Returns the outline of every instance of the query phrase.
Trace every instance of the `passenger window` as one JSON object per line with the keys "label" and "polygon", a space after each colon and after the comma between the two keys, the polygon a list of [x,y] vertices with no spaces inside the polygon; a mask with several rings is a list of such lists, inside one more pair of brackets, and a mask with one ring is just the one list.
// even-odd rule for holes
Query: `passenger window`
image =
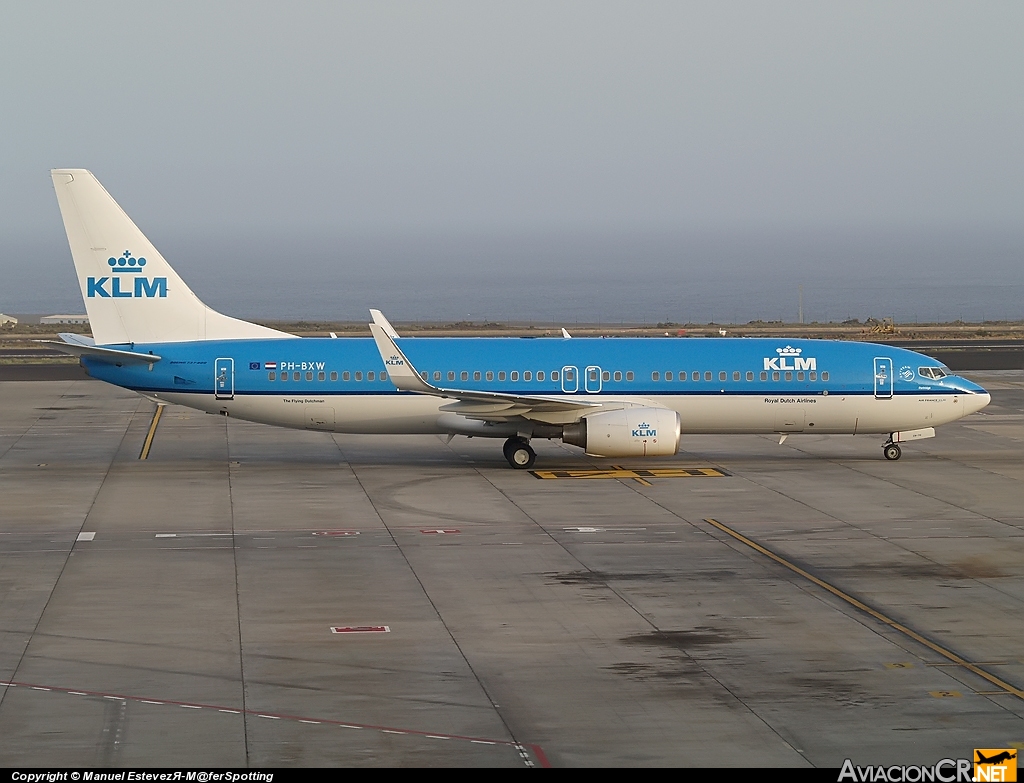
{"label": "passenger window", "polygon": [[338,379],[338,374],[335,370],[330,373],[330,380],[335,383]]}
{"label": "passenger window", "polygon": [[447,375],[447,379],[450,381],[454,381],[455,379],[455,375],[454,371],[448,371]]}
{"label": "passenger window", "polygon": [[651,377],[652,377],[652,381],[659,381],[660,379],[660,375],[658,371],[653,371]]}
{"label": "passenger window", "polygon": [[544,381],[545,377],[545,375],[544,371],[538,371],[537,374],[537,380],[540,381]]}
{"label": "passenger window", "polygon": [[812,381],[816,381],[817,379],[817,373],[813,371],[812,370],[809,374],[809,380]]}
{"label": "passenger window", "polygon": [[673,379],[673,373],[670,371],[666,371],[665,374],[665,380],[668,381],[672,381]]}
{"label": "passenger window", "polygon": [[685,371],[680,371],[678,375],[679,382],[680,381],[685,382],[687,379],[687,372]]}
{"label": "passenger window", "polygon": [[602,376],[603,381],[609,381],[611,376],[609,371],[603,371]]}
{"label": "passenger window", "polygon": [[473,376],[473,380],[476,381],[480,381],[481,379],[481,372],[479,371],[474,371]]}
{"label": "passenger window", "polygon": [[519,375],[518,371],[512,371],[510,374],[510,380],[513,381],[518,381],[519,379]]}
{"label": "passenger window", "polygon": [[739,381],[740,379],[740,372],[738,371],[734,371],[732,375],[732,380],[735,381]]}
{"label": "passenger window", "polygon": [[268,374],[268,380],[271,381],[275,381],[277,376],[275,371],[270,371]]}
{"label": "passenger window", "polygon": [[281,375],[281,381],[283,382],[287,382],[289,378],[289,376],[287,372],[282,372]]}
{"label": "passenger window", "polygon": [[440,381],[441,379],[441,372],[439,371],[434,371],[433,376],[434,381]]}
{"label": "passenger window", "polygon": [[711,381],[712,379],[712,374],[709,370],[704,373],[704,380],[707,381]]}
{"label": "passenger window", "polygon": [[552,381],[558,381],[559,377],[559,372],[557,371],[552,371],[550,376]]}
{"label": "passenger window", "polygon": [[463,370],[460,374],[460,379],[463,381],[467,381],[469,377],[468,372]]}
{"label": "passenger window", "polygon": [[387,379],[387,375],[386,371],[382,371],[380,374],[380,380],[382,381],[386,381]]}
{"label": "passenger window", "polygon": [[357,371],[356,373],[355,371],[355,381],[362,381],[362,373],[361,371]]}
{"label": "passenger window", "polygon": [[429,380],[428,379],[428,372],[426,371],[422,371],[420,372],[421,378],[425,381]]}
{"label": "passenger window", "polygon": [[802,381],[806,378],[804,372],[798,372],[797,375],[797,379],[798,381]]}
{"label": "passenger window", "polygon": [[506,378],[506,373],[503,371],[499,371],[498,376],[499,381],[504,381]]}
{"label": "passenger window", "polygon": [[697,383],[700,379],[700,373],[696,371],[694,371],[691,376],[691,379]]}
{"label": "passenger window", "polygon": [[589,376],[591,381],[597,381],[598,379],[598,371],[592,368],[589,372]]}
{"label": "passenger window", "polygon": [[615,371],[614,376],[614,380],[618,382],[622,380],[622,375],[621,371]]}
{"label": "passenger window", "polygon": [[752,382],[754,379],[754,373],[751,371],[747,371],[746,374],[745,378],[747,382]]}
{"label": "passenger window", "polygon": [[626,380],[629,381],[633,381],[634,379],[634,375],[633,371],[627,371],[626,374]]}
{"label": "passenger window", "polygon": [[326,376],[325,372],[321,371],[319,372],[318,373],[318,381],[324,381],[326,380]]}
{"label": "passenger window", "polygon": [[523,377],[524,381],[531,381],[532,379],[532,375],[531,371],[526,371],[523,373]]}
{"label": "passenger window", "polygon": [[829,379],[829,372],[824,370],[821,374],[821,380],[827,382]]}
{"label": "passenger window", "polygon": [[574,371],[567,369],[565,372],[565,379],[568,383],[574,380]]}
{"label": "passenger window", "polygon": [[765,371],[761,371],[759,376],[761,381],[767,381],[768,379],[768,373]]}
{"label": "passenger window", "polygon": [[719,382],[723,382],[727,380],[727,373],[723,371],[719,371]]}
{"label": "passenger window", "polygon": [[494,375],[493,371],[487,371],[485,376],[487,381],[493,381]]}
{"label": "passenger window", "polygon": [[342,380],[346,382],[350,381],[351,376],[349,371],[344,371],[342,374]]}
{"label": "passenger window", "polygon": [[780,372],[778,371],[773,371],[772,374],[772,380],[776,382],[780,380]]}
{"label": "passenger window", "polygon": [[375,375],[374,371],[369,371],[367,374],[367,381],[371,381],[375,380]]}
{"label": "passenger window", "polygon": [[306,382],[307,381],[312,381],[313,379],[313,374],[311,371],[307,371],[305,375]]}
{"label": "passenger window", "polygon": [[293,372],[293,381],[299,381],[300,379],[300,372]]}
{"label": "passenger window", "polygon": [[788,383],[788,381],[792,381],[793,377],[793,373],[791,371],[787,371],[785,374],[785,379]]}

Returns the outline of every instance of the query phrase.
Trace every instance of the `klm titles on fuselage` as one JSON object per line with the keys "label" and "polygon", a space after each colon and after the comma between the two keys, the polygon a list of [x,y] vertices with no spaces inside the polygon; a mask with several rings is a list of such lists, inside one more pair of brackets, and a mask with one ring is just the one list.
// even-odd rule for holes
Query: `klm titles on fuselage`
{"label": "klm titles on fuselage", "polygon": [[[120,258],[110,257],[107,262],[111,269],[111,275],[97,278],[88,276],[86,298],[165,298],[167,294],[167,277],[147,278],[144,274],[147,262],[144,257],[134,258],[130,251],[126,250]],[[124,281],[133,279],[126,287]]]}
{"label": "klm titles on fuselage", "polygon": [[804,358],[800,356],[802,349],[788,346],[777,349],[778,357],[764,359],[763,369],[766,370],[816,371],[816,359],[812,357]]}

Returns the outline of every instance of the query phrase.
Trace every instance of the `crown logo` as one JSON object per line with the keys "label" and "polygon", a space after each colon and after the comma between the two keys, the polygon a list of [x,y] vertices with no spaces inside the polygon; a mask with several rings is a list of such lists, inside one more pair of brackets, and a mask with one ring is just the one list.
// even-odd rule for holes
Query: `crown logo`
{"label": "crown logo", "polygon": [[647,429],[651,426],[647,423],[645,422],[638,424],[638,428]]}
{"label": "crown logo", "polygon": [[781,356],[799,356],[802,352],[802,348],[794,348],[788,345],[783,348],[776,349],[776,352]]}
{"label": "crown logo", "polygon": [[126,250],[119,258],[110,257],[107,262],[113,271],[124,272],[141,272],[147,262],[144,257],[137,258],[133,257],[130,250]]}

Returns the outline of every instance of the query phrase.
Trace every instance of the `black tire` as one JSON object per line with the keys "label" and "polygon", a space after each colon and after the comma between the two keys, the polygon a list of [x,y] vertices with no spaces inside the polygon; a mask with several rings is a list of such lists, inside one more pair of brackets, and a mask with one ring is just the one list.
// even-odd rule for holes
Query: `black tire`
{"label": "black tire", "polygon": [[890,443],[883,446],[883,454],[886,459],[892,461],[900,459],[902,453],[900,447],[896,444]]}
{"label": "black tire", "polygon": [[529,444],[524,441],[517,440],[510,443],[512,444],[506,448],[506,457],[510,465],[515,469],[526,470],[532,468],[536,459],[536,453]]}
{"label": "black tire", "polygon": [[503,445],[503,453],[506,459],[511,462],[512,459],[511,454],[511,450],[515,447],[527,442],[519,437],[513,437],[508,439],[507,439]]}

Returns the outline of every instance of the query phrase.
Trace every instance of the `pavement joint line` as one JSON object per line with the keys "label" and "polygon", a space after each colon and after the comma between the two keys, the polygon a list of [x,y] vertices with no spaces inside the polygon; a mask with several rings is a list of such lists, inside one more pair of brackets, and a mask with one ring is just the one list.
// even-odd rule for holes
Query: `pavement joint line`
{"label": "pavement joint line", "polygon": [[[88,522],[96,506],[96,502],[109,476],[118,454],[124,446],[129,431],[141,404],[141,400],[136,403],[134,410],[125,410],[128,419],[123,430],[119,427],[111,428],[112,432],[121,431],[117,447],[106,466],[99,471],[102,475],[93,493],[78,530],[80,534]],[[39,630],[42,619],[48,608],[55,592],[63,577],[73,550],[69,548],[64,551],[64,560],[49,590],[41,609],[36,617],[28,640],[22,648],[10,676],[16,676],[24,662],[33,638]],[[29,428],[22,433],[8,449],[4,451],[4,456],[28,434],[41,419],[41,415]],[[7,689],[0,693],[0,708],[7,694]]]}
{"label": "pavement joint line", "polygon": [[370,724],[354,724],[328,719],[318,719],[306,718],[284,713],[262,713],[255,710],[236,710],[209,704],[168,700],[160,701],[133,696],[92,691],[80,691],[59,687],[46,687],[24,682],[0,681],[0,687],[22,687],[68,695],[77,695],[103,698],[125,702],[136,702],[154,705],[171,706],[202,710],[207,709],[230,714],[241,714],[271,719],[319,725],[332,725],[349,729],[367,729],[383,733],[404,735],[443,740],[457,740],[472,743],[508,747],[516,749],[527,748],[540,762],[542,767],[551,767],[542,749],[538,744],[521,743],[511,740],[494,740],[455,734],[441,734],[415,729],[403,729]]}
{"label": "pavement joint line", "polygon": [[840,599],[945,658],[953,664],[965,668],[1003,691],[1024,700],[1024,690],[1015,687],[960,656],[954,652],[928,639],[924,636],[827,582],[817,577],[713,518],[704,518],[705,522],[827,591]]}
{"label": "pavement joint line", "polygon": [[[418,584],[423,595],[483,694],[491,705],[495,715],[512,739],[496,741],[480,740],[487,744],[499,744],[512,747],[521,744],[505,716],[501,712],[483,679],[474,667],[468,656],[454,634],[406,552],[402,548],[391,527],[351,463],[341,463],[349,471],[386,531],[392,543],[388,546],[393,546],[405,562],[411,574]],[[551,767],[539,746],[530,745],[531,749],[536,747],[536,755],[543,767]],[[343,458],[344,454],[336,439],[332,438]],[[411,732],[423,736],[427,732],[417,731]],[[462,737],[472,742],[479,741],[473,738]],[[532,767],[532,762],[528,759],[525,766]],[[474,469],[478,475],[480,470]],[[451,449],[449,438],[448,448]]]}

